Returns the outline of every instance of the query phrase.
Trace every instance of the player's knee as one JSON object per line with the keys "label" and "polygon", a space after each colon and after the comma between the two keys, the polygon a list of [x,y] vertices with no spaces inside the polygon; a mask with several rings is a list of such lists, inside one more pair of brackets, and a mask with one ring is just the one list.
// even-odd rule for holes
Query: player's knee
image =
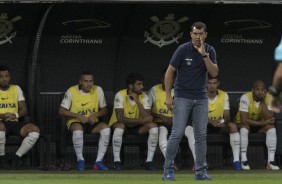
{"label": "player's knee", "polygon": [[34,125],[31,127],[31,132],[35,132],[40,133],[40,130],[38,126]]}
{"label": "player's knee", "polygon": [[111,131],[109,127],[107,126],[104,127],[106,128],[103,128],[100,132],[101,135],[110,135]]}

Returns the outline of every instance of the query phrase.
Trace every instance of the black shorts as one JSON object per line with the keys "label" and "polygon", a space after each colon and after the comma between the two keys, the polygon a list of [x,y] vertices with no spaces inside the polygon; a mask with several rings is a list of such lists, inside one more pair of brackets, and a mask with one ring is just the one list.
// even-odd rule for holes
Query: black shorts
{"label": "black shorts", "polygon": [[125,127],[125,134],[128,135],[141,135],[139,133],[139,129],[143,126],[141,125],[137,125],[132,127],[126,126]]}
{"label": "black shorts", "polygon": [[[72,125],[76,123],[77,123],[81,124],[84,130],[84,133],[88,134],[89,132],[89,134],[92,133],[93,129],[97,127],[100,123],[104,123],[102,122],[97,122],[93,124],[87,123],[83,124],[85,123],[77,122],[75,122],[71,124]],[[69,126],[68,130],[69,129],[70,129],[71,126]]]}
{"label": "black shorts", "polygon": [[223,127],[215,127],[209,124],[208,123],[207,129],[207,133],[210,134],[219,134],[217,133],[222,134],[228,134],[229,132],[228,127],[227,125]]}
{"label": "black shorts", "polygon": [[9,135],[21,136],[20,133],[21,130],[23,126],[24,126],[28,123],[26,122],[22,122],[10,121],[6,121],[2,123],[5,125],[6,131],[6,137],[11,136]]}
{"label": "black shorts", "polygon": [[260,126],[249,126],[250,128],[249,133],[259,133],[259,132],[262,127]]}

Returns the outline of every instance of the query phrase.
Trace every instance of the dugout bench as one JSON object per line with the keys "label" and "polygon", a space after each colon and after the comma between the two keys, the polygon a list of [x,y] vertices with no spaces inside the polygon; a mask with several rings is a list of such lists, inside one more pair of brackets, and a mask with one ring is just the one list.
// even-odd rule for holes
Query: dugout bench
{"label": "dugout bench", "polygon": [[[56,142],[57,159],[63,160],[66,155],[66,150],[65,152],[67,146],[72,146],[72,140],[71,135],[67,133],[66,122],[59,119],[56,125],[56,133],[57,137]],[[142,163],[144,162],[144,152],[147,148],[147,135],[136,136],[132,135],[127,135],[123,139],[121,154],[121,158],[126,157],[126,152],[125,154],[123,150],[124,146],[139,146],[140,154],[139,162]],[[217,157],[220,157],[227,152],[227,150],[230,146],[229,134],[207,134],[207,146],[219,146],[222,153],[214,155]],[[262,161],[260,158],[265,157],[266,153],[265,140],[265,134],[254,133],[256,134],[249,134],[249,146],[258,146],[263,147],[262,153],[256,153],[259,154],[264,154],[258,159]],[[231,118],[234,117],[238,109],[239,100],[243,92],[229,92],[230,108]],[[276,115],[277,121],[276,120],[278,142],[276,155],[282,155],[282,134],[282,120],[281,115]],[[187,164],[187,158],[188,142],[186,137],[184,136],[181,141],[179,150],[181,162],[183,165]],[[93,146],[98,145],[99,134],[84,134],[84,145]],[[112,104],[114,99],[114,95],[111,91],[105,94],[108,105],[109,111],[113,110],[112,109]],[[223,158],[217,158],[219,162],[222,162]],[[209,155],[209,148],[207,152],[207,158]],[[280,162],[280,157],[278,157],[278,165]],[[191,157],[190,151],[188,151],[189,157]],[[112,115],[109,113],[109,117]],[[111,140],[109,148],[112,142]]]}

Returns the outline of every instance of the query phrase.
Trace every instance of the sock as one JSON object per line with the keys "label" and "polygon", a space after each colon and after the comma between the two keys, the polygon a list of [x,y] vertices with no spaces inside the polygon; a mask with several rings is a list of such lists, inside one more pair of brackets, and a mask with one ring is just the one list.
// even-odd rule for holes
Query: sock
{"label": "sock", "polygon": [[162,153],[165,158],[166,149],[167,145],[167,138],[168,132],[166,127],[162,126],[160,127],[159,128],[159,146]]}
{"label": "sock", "polygon": [[110,136],[111,131],[110,128],[105,128],[100,131],[100,133],[99,144],[97,157],[96,162],[99,161],[103,160],[105,154],[107,150],[109,144]]}
{"label": "sock", "polygon": [[149,131],[148,144],[147,142],[148,146],[148,150],[146,163],[147,162],[151,162],[153,159],[154,154],[157,146],[158,140],[158,127],[156,127],[149,129]]}
{"label": "sock", "polygon": [[277,144],[276,129],[274,128],[269,129],[266,133],[266,144],[268,151],[268,163],[275,160],[274,158],[275,156],[276,148]]}
{"label": "sock", "polygon": [[240,144],[241,150],[241,159],[242,163],[243,161],[247,161],[247,154],[248,140],[248,136],[249,132],[248,129],[244,128],[241,128],[240,130],[241,146]]}
{"label": "sock", "polygon": [[114,162],[121,161],[120,158],[120,152],[122,144],[123,135],[124,131],[124,129],[119,128],[115,128],[114,131],[112,143],[113,147]]}
{"label": "sock", "polygon": [[233,155],[233,162],[239,161],[240,149],[240,136],[239,132],[235,132],[237,133],[231,133],[230,136],[230,144],[232,149]]}
{"label": "sock", "polygon": [[21,145],[19,149],[17,150],[16,155],[19,155],[17,156],[21,157],[32,148],[38,139],[40,134],[37,132],[30,132],[23,140]]}
{"label": "sock", "polygon": [[196,159],[195,148],[195,139],[194,135],[193,128],[192,126],[187,126],[185,130],[185,136],[187,137],[188,141],[188,145],[190,149],[193,156],[194,161],[194,163]]}
{"label": "sock", "polygon": [[0,156],[4,156],[5,154],[5,146],[6,140],[5,133],[6,135],[5,131],[0,131]]}
{"label": "sock", "polygon": [[83,149],[83,131],[79,130],[74,130],[72,136],[73,145],[74,147],[77,158],[77,161],[82,160],[84,160],[83,153],[82,155]]}

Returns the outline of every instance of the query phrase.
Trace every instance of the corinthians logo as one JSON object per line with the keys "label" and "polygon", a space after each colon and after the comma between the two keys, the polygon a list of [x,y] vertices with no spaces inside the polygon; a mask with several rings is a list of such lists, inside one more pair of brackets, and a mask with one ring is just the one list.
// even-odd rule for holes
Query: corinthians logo
{"label": "corinthians logo", "polygon": [[16,31],[14,31],[14,28],[13,23],[23,18],[19,16],[17,16],[10,20],[8,20],[8,16],[7,13],[2,13],[0,16],[0,45],[7,43],[7,42],[12,43],[12,37],[13,39],[16,35]]}
{"label": "corinthians logo", "polygon": [[165,19],[160,21],[158,17],[154,16],[150,18],[155,24],[150,28],[151,32],[151,34],[145,30],[144,37],[147,39],[143,42],[145,43],[149,41],[151,43],[160,47],[174,43],[174,42],[179,43],[178,40],[183,37],[183,32],[180,32],[180,23],[182,23],[188,20],[190,18],[186,17],[183,17],[176,21],[175,22],[175,18],[174,14],[168,14],[168,16],[164,18]]}

